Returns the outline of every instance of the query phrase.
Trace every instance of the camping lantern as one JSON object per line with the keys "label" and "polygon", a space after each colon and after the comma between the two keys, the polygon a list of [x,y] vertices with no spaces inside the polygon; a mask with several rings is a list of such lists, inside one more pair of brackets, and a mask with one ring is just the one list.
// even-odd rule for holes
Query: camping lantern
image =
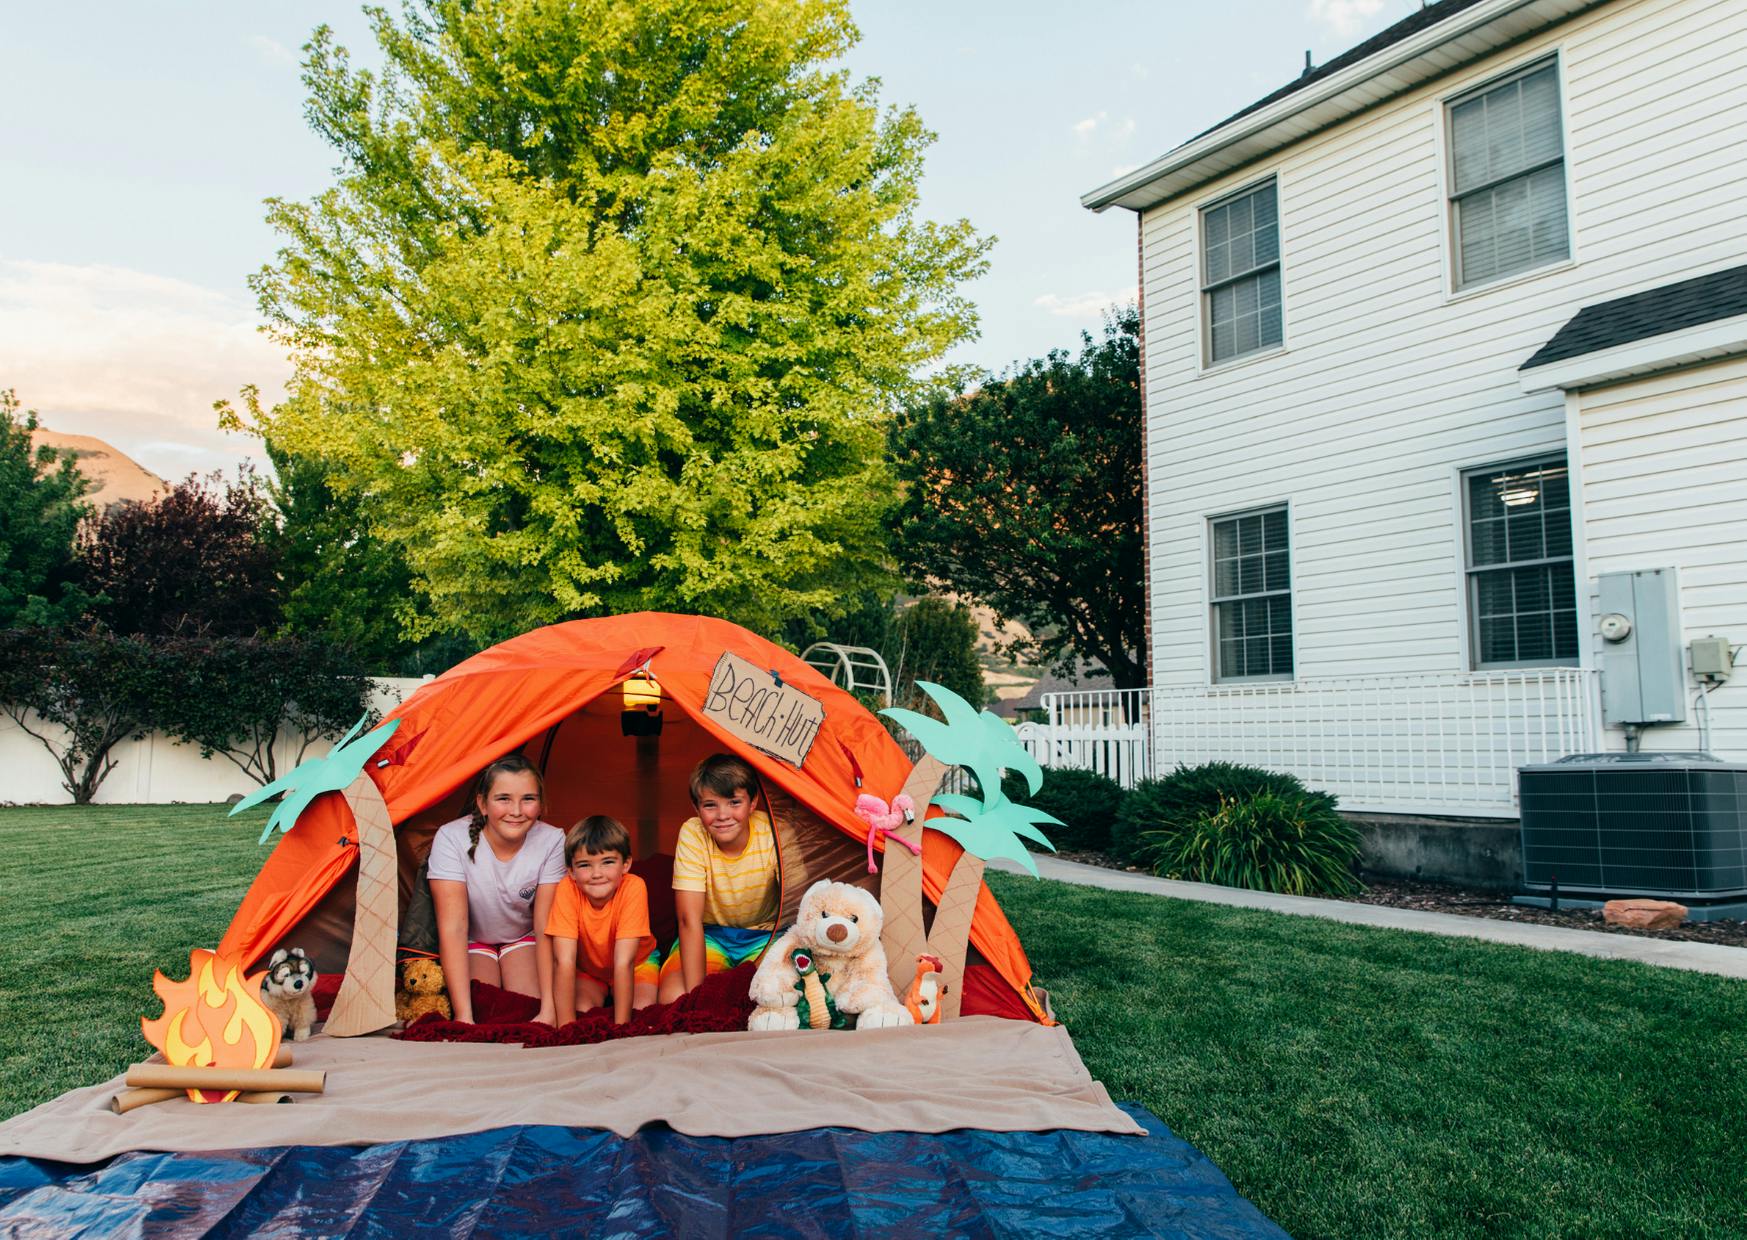
{"label": "camping lantern", "polygon": [[623,684],[621,722],[622,735],[630,737],[646,737],[659,736],[662,729],[661,698],[660,686],[651,678],[639,675],[626,680]]}

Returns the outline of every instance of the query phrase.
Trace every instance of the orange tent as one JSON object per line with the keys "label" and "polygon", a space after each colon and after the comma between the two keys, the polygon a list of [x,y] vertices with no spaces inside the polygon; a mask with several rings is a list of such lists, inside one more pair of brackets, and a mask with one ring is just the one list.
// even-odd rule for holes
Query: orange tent
{"label": "orange tent", "polygon": [[[561,623],[525,634],[482,652],[420,688],[389,716],[403,722],[365,768],[378,786],[397,830],[403,904],[436,827],[462,814],[476,774],[497,757],[519,749],[542,767],[548,820],[563,826],[591,813],[612,814],[631,829],[638,857],[671,852],[681,823],[692,814],[688,772],[708,752],[736,752],[760,773],[779,842],[784,925],[791,920],[804,887],[822,877],[878,888],[879,877],[866,873],[865,824],[852,810],[862,791],[890,800],[899,792],[913,765],[876,717],[850,695],[789,652],[727,621],[657,612]],[[315,800],[276,847],[247,893],[218,949],[255,963],[281,943],[305,947],[325,972],[342,969],[350,937],[356,857],[352,817],[342,797],[331,792]],[[703,710],[712,674],[724,653],[735,654],[820,702],[824,719],[800,767],[749,746]],[[989,964],[1031,1016],[1048,1019],[1030,985],[1030,966],[1016,935],[986,885],[979,892],[971,933],[972,961]],[[663,726],[657,736],[623,736],[624,682],[646,668],[660,686]],[[962,849],[945,834],[924,833],[924,895],[937,902]]]}

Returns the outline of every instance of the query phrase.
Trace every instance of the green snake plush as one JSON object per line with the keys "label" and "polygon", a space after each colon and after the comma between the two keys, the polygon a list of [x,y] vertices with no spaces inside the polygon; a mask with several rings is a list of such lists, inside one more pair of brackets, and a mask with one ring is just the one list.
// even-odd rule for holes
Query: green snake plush
{"label": "green snake plush", "polygon": [[838,1011],[834,999],[826,985],[830,978],[829,974],[818,971],[810,954],[797,948],[792,954],[792,962],[798,974],[795,989],[801,993],[796,1008],[800,1027],[818,1029],[848,1029],[848,1017]]}

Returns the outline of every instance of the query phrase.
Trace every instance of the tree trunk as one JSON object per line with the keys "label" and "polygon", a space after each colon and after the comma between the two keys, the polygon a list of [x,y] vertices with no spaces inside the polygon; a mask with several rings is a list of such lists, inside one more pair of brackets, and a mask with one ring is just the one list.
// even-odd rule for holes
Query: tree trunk
{"label": "tree trunk", "polygon": [[[927,950],[923,916],[923,868],[920,856],[888,838],[881,863],[880,892],[883,925],[881,941],[887,957],[888,976],[897,995],[905,996],[915,975],[917,956]],[[927,807],[938,790],[948,768],[936,758],[926,755],[915,765],[902,790],[915,804],[915,820],[889,834],[920,846]]]}
{"label": "tree trunk", "polygon": [[941,998],[941,1020],[958,1019],[963,993],[963,978],[971,928],[985,869],[985,860],[966,851],[955,865],[937,907],[928,939],[927,951],[942,960],[942,980],[947,989]]}
{"label": "tree trunk", "polygon": [[371,1033],[393,1024],[398,911],[398,870],[394,831],[386,805],[368,773],[361,773],[343,793],[354,818],[359,861],[352,936],[345,976],[324,1029],[331,1036],[346,1037]]}

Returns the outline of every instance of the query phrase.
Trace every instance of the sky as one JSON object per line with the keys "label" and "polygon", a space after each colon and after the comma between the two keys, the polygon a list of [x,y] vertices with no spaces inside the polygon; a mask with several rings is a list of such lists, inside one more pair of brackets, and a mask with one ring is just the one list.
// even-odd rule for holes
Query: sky
{"label": "sky", "polygon": [[[316,25],[330,25],[358,63],[373,63],[373,46],[360,7],[328,0],[176,0],[160,5],[101,0],[56,5],[0,0],[0,52],[9,78],[0,102],[0,379],[53,430],[100,436],[167,479],[261,458],[256,441],[218,430],[212,403],[255,383],[270,400],[290,375],[284,355],[263,335],[247,276],[272,258],[277,240],[264,221],[264,198],[308,199],[333,182],[334,154],[305,125],[299,51]],[[1078,198],[1296,77],[1308,51],[1318,64],[1417,9],[1421,0],[1240,0],[1215,6],[1178,0],[1082,0],[1074,5],[1033,0],[850,0],[863,39],[846,60],[853,77],[880,79],[882,103],[913,105],[939,138],[928,154],[920,207],[927,219],[965,219],[996,240],[989,273],[965,289],[979,310],[981,335],[950,358],[995,372],[1099,332],[1105,309],[1136,296],[1136,222],[1130,211],[1087,212]]]}

